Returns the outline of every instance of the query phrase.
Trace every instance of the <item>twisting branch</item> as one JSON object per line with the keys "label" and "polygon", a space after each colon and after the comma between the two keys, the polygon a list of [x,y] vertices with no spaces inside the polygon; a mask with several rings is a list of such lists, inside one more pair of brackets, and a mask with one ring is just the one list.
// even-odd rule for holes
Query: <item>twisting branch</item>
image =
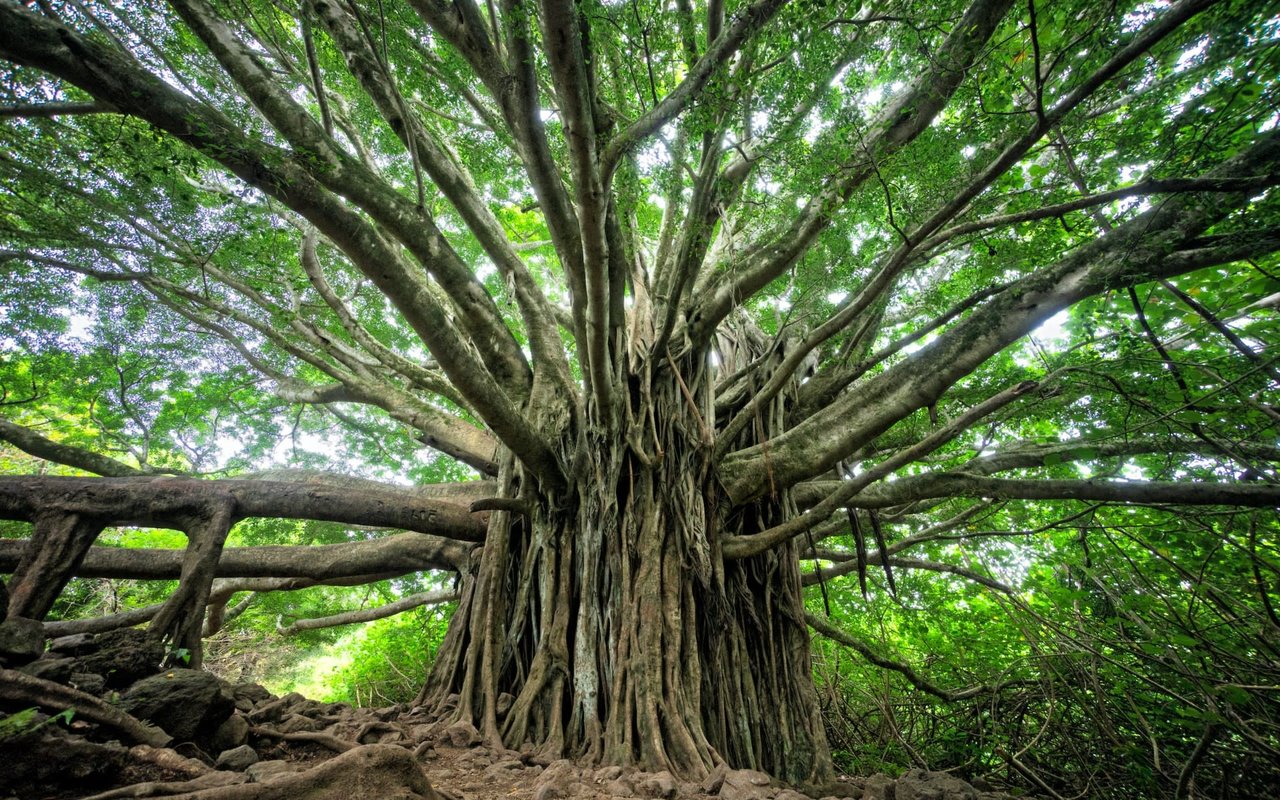
{"label": "twisting branch", "polygon": [[35,457],[107,477],[139,476],[145,474],[142,470],[135,468],[109,457],[80,448],[56,442],[29,428],[0,417],[0,439]]}
{"label": "twisting branch", "polygon": [[[740,501],[767,491],[768,484],[787,485],[824,473],[836,463],[915,410],[934,404],[948,387],[1053,314],[1090,295],[1109,289],[1173,276],[1205,266],[1238,259],[1251,246],[1264,253],[1280,248],[1280,240],[1266,237],[1219,248],[1194,246],[1199,234],[1249,200],[1249,193],[1179,194],[1071,252],[1052,265],[1010,285],[928,346],[849,392],[770,443],[767,462],[761,445],[731,454],[721,462],[720,472],[733,499]],[[1280,135],[1269,131],[1252,146],[1205,176],[1212,179],[1253,176],[1273,171],[1280,162]]]}
{"label": "twisting branch", "polygon": [[874,172],[873,162],[881,162],[916,139],[945,107],[1011,5],[1013,0],[976,0],[938,51],[933,64],[873,119],[859,154],[853,162],[844,165],[822,190],[808,202],[801,214],[783,231],[748,249],[731,271],[725,271],[689,314],[689,334],[694,341],[705,341],[729,312],[746,298],[753,295],[793,265],[831,223],[835,213]]}
{"label": "twisting branch", "polygon": [[916,689],[949,702],[953,702],[993,691],[996,689],[983,685],[975,686],[956,691],[944,690],[923,678],[909,665],[889,659],[878,654],[867,644],[813,614],[806,613],[805,617],[808,625],[820,634],[852,649],[868,661],[876,666],[898,672]]}
{"label": "twisting branch", "polygon": [[1039,383],[1026,381],[1002,392],[971,408],[926,438],[886,459],[863,473],[841,482],[840,487],[827,498],[799,516],[759,533],[731,538],[722,543],[725,558],[742,558],[754,555],[802,533],[821,523],[833,513],[849,504],[850,500],[871,484],[940,447],[971,427],[978,421],[1037,388]]}
{"label": "twisting branch", "polygon": [[383,605],[371,608],[354,610],[328,616],[315,618],[298,619],[286,626],[277,626],[277,632],[286,635],[292,635],[304,630],[311,630],[367,622],[392,616],[426,605],[433,605],[455,601],[459,596],[455,590],[417,593]]}
{"label": "twisting branch", "polygon": [[690,69],[684,80],[657,105],[619,132],[607,145],[601,159],[606,184],[623,156],[680,114],[698,98],[716,72],[739,52],[743,44],[781,10],[788,0],[757,0],[740,11],[721,34],[713,39],[707,50]]}

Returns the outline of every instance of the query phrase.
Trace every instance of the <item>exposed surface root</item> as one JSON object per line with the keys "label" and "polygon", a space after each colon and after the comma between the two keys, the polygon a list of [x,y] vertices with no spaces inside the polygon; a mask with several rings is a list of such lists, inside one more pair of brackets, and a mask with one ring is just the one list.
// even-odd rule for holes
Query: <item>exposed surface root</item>
{"label": "exposed surface root", "polygon": [[242,774],[211,771],[188,781],[180,782],[165,782],[151,781],[118,788],[84,798],[84,800],[115,800],[119,798],[136,798],[178,795],[213,788],[245,783],[249,779]]}
{"label": "exposed surface root", "polygon": [[338,753],[343,753],[358,747],[353,743],[324,733],[304,731],[289,733],[283,733],[267,726],[256,726],[251,728],[251,733],[256,736],[292,742],[304,742],[318,744]]}
{"label": "exposed surface root", "polygon": [[15,670],[0,669],[0,700],[32,704],[57,711],[72,708],[79,717],[117,730],[132,740],[155,747],[163,747],[172,740],[171,736],[156,726],[145,723],[98,698],[70,687],[34,677]]}
{"label": "exposed surface root", "polygon": [[[442,800],[408,750],[392,745],[368,745],[354,748],[304,772],[288,774],[264,783],[240,783],[229,785],[197,788],[193,785],[202,779],[178,785],[181,793],[167,795],[168,800],[352,800],[356,798],[376,798],[380,800]],[[111,797],[139,797],[148,795],[130,794],[115,794]]]}

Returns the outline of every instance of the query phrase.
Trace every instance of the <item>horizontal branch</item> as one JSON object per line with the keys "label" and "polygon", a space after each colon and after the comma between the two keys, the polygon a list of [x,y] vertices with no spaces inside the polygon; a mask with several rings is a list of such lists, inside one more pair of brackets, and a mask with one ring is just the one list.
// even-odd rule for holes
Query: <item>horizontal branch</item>
{"label": "horizontal branch", "polygon": [[22,104],[0,107],[0,119],[7,118],[50,118],[60,116],[93,114],[100,113],[114,113],[115,109],[108,104],[96,102],[49,102],[47,103]]}
{"label": "horizontal branch", "polygon": [[[211,610],[215,607],[224,607],[234,594],[245,592],[252,594],[280,591],[294,591],[321,585],[336,586],[357,586],[398,577],[403,573],[385,574],[346,577],[324,580],[315,580],[307,578],[234,578],[215,581],[210,589],[207,610]],[[164,602],[95,617],[50,621],[44,623],[45,636],[51,638],[86,633],[96,634],[117,629],[137,626],[149,622],[164,606]],[[208,636],[212,634],[207,620],[204,635]]]}
{"label": "horizontal branch", "polygon": [[221,499],[231,502],[233,523],[249,517],[303,519],[395,528],[473,542],[483,541],[487,519],[460,505],[418,497],[410,490],[402,491],[390,486],[379,489],[366,488],[356,493],[322,485],[233,479],[209,481],[181,478],[85,478],[17,476],[0,478],[0,518],[32,521],[37,515],[53,513],[75,514],[114,525],[176,525],[180,529],[210,501]]}
{"label": "horizontal branch", "polygon": [[[215,572],[218,578],[304,578],[327,582],[346,577],[376,575],[381,579],[433,569],[457,571],[468,565],[473,547],[464,543],[411,533],[406,533],[366,541],[326,545],[231,547],[223,550]],[[130,549],[95,546],[90,548],[83,561],[72,573],[78,577],[150,580],[173,580],[180,576],[184,549]],[[0,540],[0,572],[12,572],[30,544],[28,540]]]}
{"label": "horizontal branch", "polygon": [[[961,473],[943,472],[907,477],[870,487],[849,498],[847,506],[858,508],[886,508],[921,500],[952,497],[1035,500],[1073,500],[1160,505],[1214,505],[1259,508],[1280,507],[1280,485],[1251,483],[1116,481],[1106,480],[1051,480],[994,478]],[[832,481],[833,486],[842,482]]]}

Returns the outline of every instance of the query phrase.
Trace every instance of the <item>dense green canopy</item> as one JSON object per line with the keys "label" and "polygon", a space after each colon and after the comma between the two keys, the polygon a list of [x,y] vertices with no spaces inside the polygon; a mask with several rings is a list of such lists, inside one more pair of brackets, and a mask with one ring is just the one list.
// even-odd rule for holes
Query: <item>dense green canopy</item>
{"label": "dense green canopy", "polygon": [[[386,600],[445,588],[417,571],[438,566],[529,592],[528,574],[555,550],[574,566],[574,601],[641,579],[619,567],[609,542],[669,529],[683,579],[737,607],[741,626],[773,613],[808,635],[786,593],[798,574],[816,645],[817,695],[838,765],[861,770],[926,765],[993,774],[1040,792],[1262,795],[1280,779],[1280,403],[1280,204],[1280,9],[1257,0],[955,2],[500,0],[42,2],[2,2],[0,21],[0,449],[0,474],[226,479],[209,493],[251,492],[228,479],[310,482],[353,506],[243,498],[232,519],[283,517],[396,527],[440,536],[382,573],[329,571],[219,572],[221,579],[377,580]],[[682,756],[671,732],[656,756],[629,739],[611,751],[612,701],[579,686],[565,698],[565,749],[694,771],[716,751],[801,778],[822,772],[695,729]],[[365,542],[369,530],[249,520],[230,541],[248,545]],[[0,513],[32,522],[61,486],[0,478]],[[538,668],[509,619],[510,645],[476,708]],[[608,686],[615,617],[601,611],[600,651],[572,651],[573,672]],[[573,530],[525,559],[494,530]],[[134,496],[102,524],[173,521]],[[84,574],[144,577],[141,567],[94,554]],[[583,642],[515,600],[511,616]],[[308,589],[334,612],[363,590]],[[270,633],[279,607],[236,623]],[[227,584],[220,609],[238,592],[295,586]],[[705,689],[700,712],[709,730],[719,707]],[[14,570],[20,550],[0,550],[0,568]],[[659,513],[640,514],[641,484]]]}

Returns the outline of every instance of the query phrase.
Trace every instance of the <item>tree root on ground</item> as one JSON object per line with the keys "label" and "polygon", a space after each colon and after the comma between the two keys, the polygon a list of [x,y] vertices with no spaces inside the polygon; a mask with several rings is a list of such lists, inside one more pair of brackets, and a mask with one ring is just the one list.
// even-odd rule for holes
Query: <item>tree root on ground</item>
{"label": "tree root on ground", "polygon": [[34,677],[15,670],[0,669],[0,700],[13,701],[32,704],[58,712],[69,708],[74,710],[78,717],[117,730],[132,740],[155,747],[163,747],[172,741],[172,737],[160,728],[140,720],[128,714],[96,697],[60,684]]}
{"label": "tree root on ground", "polygon": [[[84,800],[110,800],[114,798],[163,797],[167,800],[351,800],[355,798],[377,798],[381,800],[445,800],[433,788],[409,751],[394,745],[367,745],[354,748],[303,772],[284,775],[264,783],[246,783],[247,778],[241,773],[214,772],[184,783],[141,783],[93,796]],[[239,782],[214,785],[218,780]]]}
{"label": "tree root on ground", "polygon": [[84,798],[82,800],[116,800],[120,798],[138,798],[168,796],[185,793],[197,792],[201,790],[222,788],[247,783],[248,777],[244,774],[225,771],[221,772],[212,771],[188,781],[180,782],[172,782],[150,781],[114,789]]}
{"label": "tree root on ground", "polygon": [[169,770],[181,773],[193,778],[205,775],[214,772],[214,768],[195,758],[188,757],[168,748],[155,748],[148,745],[139,745],[129,749],[128,755],[131,759]]}
{"label": "tree root on ground", "polygon": [[289,742],[303,742],[319,744],[337,753],[343,753],[356,748],[357,744],[324,733],[307,731],[284,733],[265,726],[255,726],[250,729],[251,734],[256,736],[281,740]]}

